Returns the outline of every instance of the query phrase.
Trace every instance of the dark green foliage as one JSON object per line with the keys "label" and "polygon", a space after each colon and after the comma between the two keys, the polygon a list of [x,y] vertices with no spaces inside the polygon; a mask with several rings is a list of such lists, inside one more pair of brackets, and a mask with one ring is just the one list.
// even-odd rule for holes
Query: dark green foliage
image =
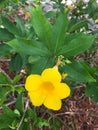
{"label": "dark green foliage", "polygon": [[16,102],[16,106],[15,107],[20,113],[22,115],[24,111],[24,104],[23,97],[23,93],[20,93],[20,95],[18,95]]}
{"label": "dark green foliage", "polygon": [[69,76],[71,79],[72,80],[74,80],[79,83],[79,82],[83,83],[81,82],[96,82],[96,81],[87,69],[82,65],[81,61],[73,61],[72,63],[66,64],[63,68],[63,72],[66,72]]}
{"label": "dark green foliage", "polygon": [[10,71],[14,71],[19,72],[21,69],[23,64],[21,56],[19,54],[15,54],[12,58],[9,64],[9,67]]}
{"label": "dark green foliage", "polygon": [[4,8],[9,4],[9,0],[0,0],[0,10]]}
{"label": "dark green foliage", "polygon": [[2,114],[0,114],[0,129],[7,128],[5,129],[9,128],[9,125],[11,125],[15,118],[18,118],[18,115],[13,112],[12,110],[5,106],[3,106],[3,109],[4,113]]}
{"label": "dark green foliage", "polygon": [[91,84],[87,84],[85,92],[85,94],[87,97],[91,97],[94,102],[98,102],[98,83],[89,83]]}
{"label": "dark green foliage", "polygon": [[58,49],[63,45],[64,45],[65,38],[66,36],[66,32],[68,28],[68,22],[67,15],[66,14],[61,12],[62,13],[59,13],[55,23],[53,27],[52,42],[52,48],[54,52],[54,54],[57,53]]}
{"label": "dark green foliage", "polygon": [[95,36],[89,35],[82,33],[78,33],[74,34],[66,36],[65,45],[64,45],[59,49],[58,54],[61,55],[61,54],[65,56],[67,58],[77,55],[87,50],[88,49],[89,49],[93,42],[95,38]]}
{"label": "dark green foliage", "polygon": [[8,18],[4,17],[2,17],[2,21],[4,26],[10,33],[14,34],[14,36],[18,35],[16,36],[21,36],[21,34],[20,30],[16,27],[14,23],[11,22]]}
{"label": "dark green foliage", "polygon": [[8,76],[3,72],[0,72],[0,84],[11,84],[12,82]]}
{"label": "dark green foliage", "polygon": [[9,41],[13,39],[14,37],[14,35],[8,31],[8,30],[4,28],[0,28],[0,40],[5,41]]}
{"label": "dark green foliage", "polygon": [[4,55],[2,56],[9,55],[11,53],[12,49],[11,47],[6,44],[0,44],[0,56]]}
{"label": "dark green foliage", "polygon": [[51,47],[51,41],[52,33],[52,29],[51,25],[42,13],[42,9],[40,7],[38,8],[33,9],[32,14],[32,24],[35,31],[40,41],[43,42],[44,46],[46,46],[49,50]]}

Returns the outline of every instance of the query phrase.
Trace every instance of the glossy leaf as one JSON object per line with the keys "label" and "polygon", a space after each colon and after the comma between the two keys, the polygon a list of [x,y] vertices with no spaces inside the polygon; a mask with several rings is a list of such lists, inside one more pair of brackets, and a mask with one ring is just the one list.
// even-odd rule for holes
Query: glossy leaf
{"label": "glossy leaf", "polygon": [[15,35],[20,36],[21,36],[21,34],[20,30],[16,27],[14,23],[11,22],[8,18],[4,17],[2,17],[2,22],[4,27],[10,32]]}
{"label": "glossy leaf", "polygon": [[32,120],[37,121],[37,114],[35,109],[33,108],[34,109],[29,109],[27,110],[27,114]]}
{"label": "glossy leaf", "polygon": [[36,7],[38,8],[33,8],[32,15],[32,25],[34,29],[40,40],[41,41],[42,41],[45,46],[50,49],[51,47],[51,43],[52,29],[51,25],[45,17],[42,12],[42,11],[41,7]]}
{"label": "glossy leaf", "polygon": [[10,124],[17,118],[18,118],[18,115],[14,113],[11,109],[5,106],[3,106],[3,109],[4,113],[2,114],[0,114],[0,129],[6,128],[7,129]]}
{"label": "glossy leaf", "polygon": [[2,72],[0,72],[0,84],[12,84],[12,82],[6,73]]}
{"label": "glossy leaf", "polygon": [[68,32],[72,33],[70,32],[76,31],[82,28],[83,26],[84,28],[87,23],[87,21],[86,20],[82,21],[76,21],[76,19],[72,19],[71,21],[70,19],[69,28]]}
{"label": "glossy leaf", "polygon": [[16,19],[17,27],[21,32],[24,37],[26,33],[25,26],[24,22],[21,17],[17,16]]}
{"label": "glossy leaf", "polygon": [[68,27],[68,22],[67,15],[64,13],[60,12],[58,15],[56,22],[53,27],[53,35],[52,42],[52,46],[54,49],[54,54],[59,48],[60,47],[64,44],[64,42],[65,38],[67,29]]}
{"label": "glossy leaf", "polygon": [[26,40],[22,39],[18,39],[20,40],[15,39],[11,41],[7,43],[7,44],[13,48],[14,50],[22,55],[38,55],[43,56],[48,54],[49,52],[46,48],[42,48],[44,49],[40,48],[40,43],[38,47],[37,45],[37,41],[33,40],[29,41],[31,40],[28,40],[24,39]]}
{"label": "glossy leaf", "polygon": [[66,37],[65,44],[65,45],[61,47],[60,48],[58,52],[58,55],[63,55],[67,58],[69,58],[69,57],[77,55],[85,51],[90,48],[90,47],[93,43],[95,39],[95,36],[89,35],[82,33],[79,33],[75,34],[69,35]]}
{"label": "glossy leaf", "polygon": [[18,115],[14,113],[15,112],[8,107],[7,106],[3,106],[3,110],[6,115],[10,117],[14,117],[12,118],[18,117]]}
{"label": "glossy leaf", "polygon": [[0,89],[0,94],[1,92],[0,97],[0,106],[6,101],[8,92],[7,87],[5,89],[5,85],[4,88],[1,84]]}
{"label": "glossy leaf", "polygon": [[23,64],[21,56],[19,54],[15,54],[11,59],[10,64],[9,62],[9,67],[10,71],[14,71],[19,72],[21,69]]}
{"label": "glossy leaf", "polygon": [[14,37],[14,35],[8,31],[8,30],[4,28],[0,28],[0,40],[5,41],[9,41],[13,39]]}
{"label": "glossy leaf", "polygon": [[73,63],[67,64],[63,67],[63,71],[66,72],[71,79],[72,80],[73,80],[79,83],[82,82],[96,82],[96,81],[88,71],[81,63],[82,62],[76,61],[71,62]]}
{"label": "glossy leaf", "polygon": [[15,107],[16,105],[15,109],[16,108],[22,115],[24,111],[24,104],[23,97],[23,93],[20,93],[17,98],[16,103]]}
{"label": "glossy leaf", "polygon": [[29,127],[29,123],[27,122],[23,122],[19,130],[30,130]]}
{"label": "glossy leaf", "polygon": [[16,84],[19,80],[20,82],[21,77],[20,73],[19,75],[15,75],[15,77],[13,79],[13,84]]}
{"label": "glossy leaf", "polygon": [[31,64],[36,62],[40,60],[41,57],[39,56],[29,56],[28,61],[28,63],[32,63]]}
{"label": "glossy leaf", "polygon": [[12,50],[12,49],[9,45],[5,44],[0,44],[0,56],[2,56],[10,54],[10,53]]}
{"label": "glossy leaf", "polygon": [[35,73],[39,74],[46,68],[53,67],[54,65],[54,59],[51,57],[41,57],[38,61],[31,65],[31,69],[29,65],[28,69],[31,71],[28,73],[32,73],[35,74],[33,73],[37,74]]}
{"label": "glossy leaf", "polygon": [[49,122],[47,120],[40,118],[37,119],[37,124],[35,124],[39,127],[37,128],[42,128],[44,126],[49,126]]}

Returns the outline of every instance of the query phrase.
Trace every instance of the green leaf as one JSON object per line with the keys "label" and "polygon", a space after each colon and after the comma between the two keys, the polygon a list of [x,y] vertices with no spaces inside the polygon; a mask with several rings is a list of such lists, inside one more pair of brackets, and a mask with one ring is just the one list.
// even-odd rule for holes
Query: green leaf
{"label": "green leaf", "polygon": [[80,62],[85,69],[93,76],[95,76],[96,72],[97,72],[97,68],[95,67],[91,67],[89,63],[83,60],[80,60]]}
{"label": "green leaf", "polygon": [[32,63],[31,64],[36,62],[40,60],[41,57],[39,56],[29,56],[28,61],[28,63]]}
{"label": "green leaf", "polygon": [[74,56],[83,52],[90,48],[90,47],[93,43],[95,38],[95,36],[89,35],[83,33],[80,33],[76,34],[68,35],[65,41],[65,45],[60,48],[58,52],[58,55],[63,55],[68,58],[72,56]]}
{"label": "green leaf", "polygon": [[2,56],[10,54],[10,53],[12,49],[9,45],[5,44],[0,44],[0,56]]}
{"label": "green leaf", "polygon": [[14,37],[14,35],[8,31],[8,30],[4,28],[0,28],[0,40],[5,41],[9,41],[13,39]]}
{"label": "green leaf", "polygon": [[23,86],[17,86],[16,88],[15,86],[15,91],[17,91],[19,93],[26,91],[25,90]]}
{"label": "green leaf", "polygon": [[15,107],[22,115],[24,111],[24,104],[23,97],[23,93],[20,93],[20,94],[17,99],[16,101],[16,105],[15,106],[17,107]]}
{"label": "green leaf", "polygon": [[91,84],[87,84],[85,91],[85,95],[88,97],[91,97],[94,102],[98,102],[98,83],[89,83]]}
{"label": "green leaf", "polygon": [[42,128],[44,126],[49,126],[49,122],[47,120],[40,118],[37,119],[37,124],[35,124],[39,127],[37,128]]}
{"label": "green leaf", "polygon": [[2,22],[5,28],[10,32],[15,35],[20,36],[21,36],[21,34],[20,30],[16,27],[14,23],[11,22],[8,18],[4,17],[2,17]]}
{"label": "green leaf", "polygon": [[13,112],[15,111],[12,111],[9,107],[5,106],[3,106],[3,110],[7,117],[8,115],[9,117],[10,118],[14,118],[19,116]]}
{"label": "green leaf", "polygon": [[82,82],[96,82],[96,81],[88,71],[81,63],[80,61],[73,61],[72,63],[68,64],[67,64],[63,67],[63,71],[66,72],[71,79],[79,83]]}
{"label": "green leaf", "polygon": [[[54,65],[54,59],[51,57],[41,57],[37,62],[32,65],[31,64],[31,68],[30,66],[28,67],[29,71],[29,73],[32,73],[35,74],[33,73],[37,74],[35,73],[39,74],[46,68],[53,67]],[[30,68],[29,69],[29,67],[30,67]]]}
{"label": "green leaf", "polygon": [[28,118],[29,116],[32,120],[37,121],[37,115],[35,109],[29,109],[27,110]]}
{"label": "green leaf", "polygon": [[15,84],[21,79],[21,75],[15,75],[15,76],[13,80],[13,84]]}
{"label": "green leaf", "polygon": [[23,65],[21,56],[19,54],[15,54],[11,59],[10,64],[9,62],[9,67],[10,71],[14,71],[19,72],[21,70],[22,66]]}
{"label": "green leaf", "polygon": [[52,18],[56,17],[56,13],[53,11],[49,11],[44,15],[48,18]]}
{"label": "green leaf", "polygon": [[0,71],[0,84],[12,84],[12,82],[8,76],[7,74],[2,71],[1,73]]}
{"label": "green leaf", "polygon": [[78,30],[83,27],[85,27],[85,26],[87,23],[87,21],[76,21],[76,19],[71,19],[73,20],[70,20],[68,32],[70,32],[70,33],[74,31]]}
{"label": "green leaf", "polygon": [[64,13],[60,12],[58,15],[56,22],[53,27],[53,31],[52,44],[53,42],[52,46],[54,49],[54,54],[59,48],[60,47],[64,44],[66,33],[68,26],[68,22],[67,15]]}
{"label": "green leaf", "polygon": [[38,42],[34,40],[18,39],[20,40],[15,39],[11,41],[7,43],[7,44],[13,48],[14,50],[22,55],[39,55],[40,56],[49,55],[49,50],[48,52],[47,48],[43,47],[45,48],[42,49],[40,42]]}
{"label": "green leaf", "polygon": [[28,116],[30,121],[31,119],[32,123],[31,121],[33,129],[37,126],[37,127],[42,128],[44,126],[49,126],[49,122],[46,120],[42,118],[38,118],[36,113],[35,109],[28,109],[27,112],[27,118]]}
{"label": "green leaf", "polygon": [[18,129],[21,130],[30,130],[29,127],[29,123],[27,122],[23,122],[20,128]]}
{"label": "green leaf", "polygon": [[51,47],[51,40],[52,32],[51,25],[45,17],[42,12],[42,8],[40,7],[36,7],[38,8],[33,8],[32,15],[32,24],[35,31],[41,41],[41,43],[42,41],[44,45],[50,49]]}
{"label": "green leaf", "polygon": [[25,36],[26,33],[25,26],[24,22],[21,17],[17,16],[15,21],[16,21],[18,29],[20,30],[23,36]]}
{"label": "green leaf", "polygon": [[51,118],[50,123],[50,128],[53,130],[59,130],[61,127],[61,122],[53,118]]}
{"label": "green leaf", "polygon": [[6,7],[7,5],[8,7],[9,1],[9,0],[0,0],[0,10]]}
{"label": "green leaf", "polygon": [[0,97],[0,107],[4,102],[5,101],[6,101],[7,96],[8,92],[6,88],[8,87],[4,87],[0,86],[0,94],[1,92]]}
{"label": "green leaf", "polygon": [[4,113],[2,114],[0,114],[0,129],[4,128],[8,128],[9,125],[17,118],[18,118],[18,115],[14,113],[11,109],[5,106],[3,106],[3,109]]}
{"label": "green leaf", "polygon": [[0,114],[0,129],[2,130],[4,128],[8,128],[8,125],[12,123],[14,121],[12,119],[7,116],[5,115],[7,114]]}

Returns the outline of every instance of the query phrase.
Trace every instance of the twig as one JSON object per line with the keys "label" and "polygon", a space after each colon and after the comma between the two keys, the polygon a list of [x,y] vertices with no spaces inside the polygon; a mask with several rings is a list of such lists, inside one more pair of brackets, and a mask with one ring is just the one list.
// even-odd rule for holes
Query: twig
{"label": "twig", "polygon": [[29,102],[29,98],[26,103],[24,112],[20,122],[16,130],[19,130],[23,122],[26,112],[28,108]]}
{"label": "twig", "polygon": [[25,84],[17,84],[13,87],[16,87],[25,86]]}
{"label": "twig", "polygon": [[12,84],[10,84],[0,84],[0,86],[8,86]]}
{"label": "twig", "polygon": [[[16,87],[16,88],[21,86],[25,86],[25,84],[17,84],[13,86]],[[10,84],[0,84],[0,86],[8,86],[12,84]]]}
{"label": "twig", "polygon": [[7,62],[11,61],[11,59],[0,58],[0,62]]}
{"label": "twig", "polygon": [[[5,106],[9,106],[15,103],[17,101],[15,100],[6,104],[5,105]],[[0,107],[0,110],[2,110],[2,107]]]}
{"label": "twig", "polygon": [[72,115],[81,114],[85,114],[89,112],[79,111],[81,112],[67,112],[55,114],[55,116],[59,116],[66,115]]}

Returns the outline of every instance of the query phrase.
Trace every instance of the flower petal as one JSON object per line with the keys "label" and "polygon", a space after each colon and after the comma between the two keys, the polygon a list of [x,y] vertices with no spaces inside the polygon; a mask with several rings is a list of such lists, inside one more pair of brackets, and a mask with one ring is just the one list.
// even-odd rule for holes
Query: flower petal
{"label": "flower petal", "polygon": [[70,94],[70,90],[69,86],[65,83],[57,83],[59,84],[54,84],[55,88],[55,92],[59,97],[61,99],[67,98]]}
{"label": "flower petal", "polygon": [[43,95],[43,94],[39,89],[38,91],[30,92],[28,94],[33,105],[36,106],[41,106],[43,103],[46,97],[47,96]]}
{"label": "flower petal", "polygon": [[51,109],[55,110],[59,110],[61,108],[61,104],[62,104],[60,99],[55,95],[48,95],[45,100],[43,104],[48,108]]}
{"label": "flower petal", "polygon": [[43,81],[49,81],[53,83],[56,82],[60,82],[61,80],[61,76],[57,69],[53,68],[50,68],[46,69],[43,71],[41,76],[42,76]]}
{"label": "flower petal", "polygon": [[35,75],[31,74],[31,75],[27,77],[25,85],[25,88],[29,91],[33,91],[37,90],[42,82],[41,77],[40,75]]}

